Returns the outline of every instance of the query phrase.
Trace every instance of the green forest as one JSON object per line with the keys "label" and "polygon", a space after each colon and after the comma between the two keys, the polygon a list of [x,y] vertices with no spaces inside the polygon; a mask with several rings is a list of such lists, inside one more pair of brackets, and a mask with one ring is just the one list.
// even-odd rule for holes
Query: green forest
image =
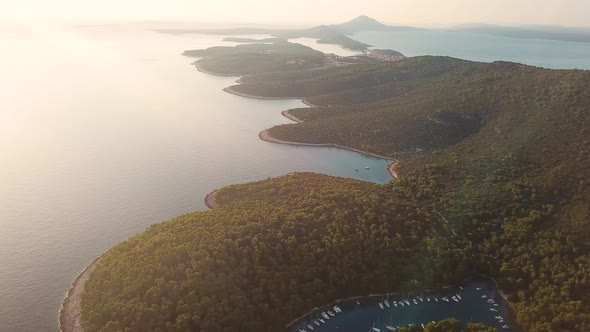
{"label": "green forest", "polygon": [[[211,50],[201,64],[213,64],[240,59],[231,70],[246,75],[233,90],[268,97],[303,97],[319,107],[289,111],[304,122],[270,128],[271,136],[292,142],[333,143],[397,158],[399,179],[383,185],[308,173],[297,173],[249,184],[234,185],[217,190],[218,209],[187,214],[154,226],[113,248],[101,259],[86,285],[82,303],[82,318],[85,331],[281,331],[294,318],[339,298],[410,289],[412,279],[425,288],[435,289],[481,275],[493,277],[508,298],[513,317],[524,331],[590,331],[590,71],[551,70],[504,62],[478,63],[444,57],[416,57],[393,62],[364,61],[361,56],[344,66],[326,67],[322,54],[256,51],[251,43],[247,52]],[[488,327],[448,320],[427,326],[425,331],[492,331]],[[307,61],[313,57],[313,71],[279,65],[297,58]],[[276,62],[259,61],[264,56],[284,59]],[[260,64],[255,74],[244,67]],[[404,331],[418,331],[419,327],[408,327]],[[450,225],[460,236],[452,236]]]}

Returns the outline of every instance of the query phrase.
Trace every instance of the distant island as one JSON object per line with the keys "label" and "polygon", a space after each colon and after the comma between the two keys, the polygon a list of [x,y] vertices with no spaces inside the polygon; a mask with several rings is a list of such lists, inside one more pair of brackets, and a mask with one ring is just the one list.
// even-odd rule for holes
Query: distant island
{"label": "distant island", "polygon": [[248,35],[265,34],[284,39],[307,38],[313,38],[318,39],[318,43],[338,45],[346,49],[358,51],[363,51],[368,49],[370,45],[362,43],[350,38],[349,35],[363,31],[397,31],[420,30],[416,28],[404,26],[389,26],[381,23],[367,16],[360,16],[346,23],[331,25],[323,25],[307,29],[294,30],[280,29],[248,28],[218,29],[174,29],[158,30],[162,32],[178,34],[200,34],[223,35],[230,35],[234,36],[241,35]]}
{"label": "distant island", "polygon": [[[185,51],[184,55],[201,58],[194,63],[200,70],[213,74],[242,76],[239,82],[225,91],[254,98],[300,98],[317,107],[288,110],[284,113],[299,122],[266,129],[266,137],[293,143],[338,145],[399,160],[392,167],[398,178],[384,185],[309,173],[295,173],[253,183],[234,185],[217,190],[206,198],[213,210],[190,213],[152,227],[109,250],[94,266],[81,295],[81,324],[87,332],[105,330],[281,331],[295,318],[342,298],[391,292],[414,293],[456,285],[483,275],[495,279],[521,329],[527,331],[582,331],[590,329],[590,116],[590,70],[552,70],[506,62],[481,63],[440,56],[405,57],[398,52],[383,50],[352,57],[328,55],[286,40],[257,41],[241,40],[242,45]],[[375,29],[390,29],[362,17],[347,24],[293,32],[328,31],[343,46],[360,23]],[[494,331],[484,326],[442,328],[459,322],[447,321],[427,324],[424,329],[416,325],[403,331]],[[276,32],[275,38],[288,38]]]}

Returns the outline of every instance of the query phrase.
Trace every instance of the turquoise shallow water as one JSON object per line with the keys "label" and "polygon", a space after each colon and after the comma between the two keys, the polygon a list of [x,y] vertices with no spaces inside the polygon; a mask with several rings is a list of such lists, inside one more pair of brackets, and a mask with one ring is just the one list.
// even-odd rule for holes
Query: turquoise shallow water
{"label": "turquoise shallow water", "polygon": [[[389,296],[390,308],[384,306],[382,310],[377,304],[388,297],[368,297],[342,302],[338,304],[342,311],[318,326],[313,322],[321,316],[321,312],[334,311],[333,305],[319,309],[293,326],[289,331],[296,332],[300,330],[322,332],[346,332],[369,331],[373,326],[387,332],[386,326],[391,326],[395,328],[407,326],[411,324],[424,325],[432,321],[438,321],[448,318],[454,318],[464,322],[484,323],[501,331],[519,331],[509,316],[508,307],[490,281],[482,279],[468,283],[462,288],[450,288],[437,292],[400,296],[399,294]],[[395,306],[394,301],[399,302],[403,299],[408,299],[411,305]],[[451,298],[457,294],[461,295],[461,300],[457,303]],[[444,302],[441,297],[447,297],[451,303]],[[491,298],[497,305],[487,303]],[[310,329],[306,325],[311,325],[314,329]],[[418,304],[412,303],[415,298]],[[502,316],[501,320],[495,316]],[[422,297],[422,301],[417,297]]]}

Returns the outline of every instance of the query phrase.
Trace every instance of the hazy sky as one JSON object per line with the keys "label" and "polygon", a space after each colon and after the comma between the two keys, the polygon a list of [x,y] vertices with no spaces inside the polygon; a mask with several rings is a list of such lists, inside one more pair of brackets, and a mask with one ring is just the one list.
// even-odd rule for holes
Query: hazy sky
{"label": "hazy sky", "polygon": [[348,20],[361,14],[366,14],[386,23],[426,25],[444,25],[477,22],[509,24],[544,24],[578,26],[589,26],[590,0],[204,0],[0,0],[0,18],[32,19],[36,18],[85,19],[139,19],[184,20],[211,22],[268,23],[298,24],[335,23]]}

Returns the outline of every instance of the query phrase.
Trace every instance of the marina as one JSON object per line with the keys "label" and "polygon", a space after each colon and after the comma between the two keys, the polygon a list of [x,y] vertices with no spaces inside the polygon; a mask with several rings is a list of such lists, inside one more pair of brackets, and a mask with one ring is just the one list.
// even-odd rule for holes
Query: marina
{"label": "marina", "polygon": [[[511,320],[507,305],[492,282],[486,279],[478,279],[467,284],[462,287],[451,287],[439,292],[429,292],[410,294],[388,294],[364,297],[341,301],[337,304],[339,311],[335,310],[332,305],[317,309],[309,315],[295,323],[288,330],[293,332],[316,331],[326,332],[371,331],[375,332],[394,331],[414,324],[424,328],[430,323],[452,318],[459,320],[465,323],[482,323],[495,328],[499,331],[520,331]],[[321,322],[317,319],[318,315],[326,317],[332,309],[334,314],[329,320]]]}

